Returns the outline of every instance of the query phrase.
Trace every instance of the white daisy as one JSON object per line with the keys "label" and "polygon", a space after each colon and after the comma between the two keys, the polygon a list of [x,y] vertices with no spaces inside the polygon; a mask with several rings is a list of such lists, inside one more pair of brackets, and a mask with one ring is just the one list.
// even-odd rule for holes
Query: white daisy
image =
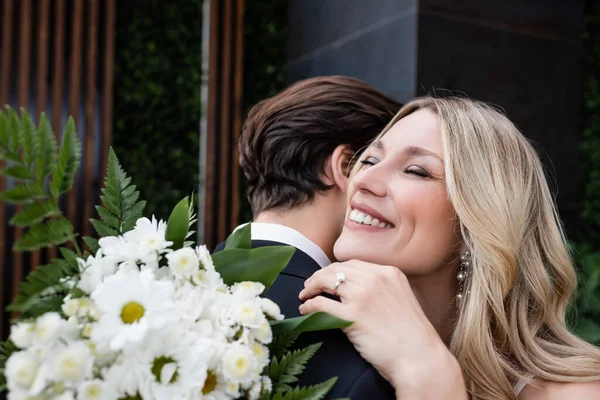
{"label": "white daisy", "polygon": [[266,319],[257,301],[245,301],[234,307],[233,317],[236,323],[248,328],[257,328],[261,327]]}
{"label": "white daisy", "polygon": [[110,385],[103,381],[98,379],[93,379],[82,382],[78,389],[78,400],[111,400],[117,398],[116,393],[112,391]]}
{"label": "white daisy", "polygon": [[260,303],[262,311],[266,314],[266,316],[272,319],[277,320],[281,320],[285,318],[281,313],[280,307],[276,303],[271,300],[267,298],[260,298]]}
{"label": "white daisy", "polygon": [[253,337],[260,342],[264,344],[268,344],[272,342],[273,336],[272,329],[268,321],[265,319],[260,327],[256,328],[251,331]]}
{"label": "white daisy", "polygon": [[142,271],[138,273],[118,273],[105,279],[91,295],[100,313],[100,317],[92,330],[92,340],[101,348],[109,348],[113,350],[124,350],[129,345],[141,342],[150,330],[157,330],[177,322],[178,316],[177,307],[173,302],[174,284],[169,281],[157,281],[151,271]]}
{"label": "white daisy", "polygon": [[257,365],[253,353],[251,349],[238,343],[234,343],[228,347],[224,354],[222,362],[223,368],[223,372],[227,380],[231,382],[242,383],[251,379],[255,373]]}
{"label": "white daisy", "polygon": [[79,283],[77,283],[77,287],[87,293],[91,293],[102,281],[106,277],[115,273],[117,266],[117,259],[112,256],[105,256],[100,249],[95,256],[90,256],[85,260],[81,259],[77,259],[80,271],[81,271]]}

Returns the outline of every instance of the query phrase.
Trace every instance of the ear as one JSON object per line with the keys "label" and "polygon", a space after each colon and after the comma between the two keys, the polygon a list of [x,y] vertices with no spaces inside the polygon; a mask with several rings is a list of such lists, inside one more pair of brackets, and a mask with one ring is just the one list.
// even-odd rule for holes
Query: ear
{"label": "ear", "polygon": [[348,185],[350,169],[350,163],[354,154],[348,146],[344,145],[338,145],[335,149],[331,156],[327,159],[325,166],[325,175],[324,180],[326,184],[338,186],[342,192],[346,192]]}

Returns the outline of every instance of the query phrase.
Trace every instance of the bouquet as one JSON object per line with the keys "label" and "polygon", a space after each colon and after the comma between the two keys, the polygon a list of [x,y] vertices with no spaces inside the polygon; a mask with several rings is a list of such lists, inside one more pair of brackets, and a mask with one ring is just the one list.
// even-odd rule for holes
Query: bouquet
{"label": "bouquet", "polygon": [[80,162],[81,148],[72,118],[68,122],[59,148],[46,116],[42,114],[37,128],[25,110],[20,117],[8,107],[6,112],[0,111],[0,158],[5,164],[2,174],[14,180],[12,187],[0,194],[0,200],[23,205],[9,222],[28,229],[14,245],[14,251],[30,251],[49,246],[66,245],[60,248],[61,257],[33,270],[21,284],[19,293],[8,309],[19,313],[12,325],[9,340],[0,347],[0,367],[9,399],[215,399],[322,399],[335,383],[336,378],[308,387],[294,387],[307,362],[319,348],[319,343],[294,351],[287,350],[301,332],[345,327],[350,323],[324,313],[285,320],[277,304],[261,296],[289,261],[295,250],[287,245],[250,249],[250,226],[240,229],[228,238],[225,250],[212,255],[205,246],[193,244],[191,228],[196,221],[191,199],[187,197],[176,204],[167,222],[142,216],[145,202],[138,200],[139,194],[111,148],[100,206],[96,207],[99,218],[90,220],[99,238],[84,237],[80,243],[72,225],[59,211],[60,197],[71,189]]}

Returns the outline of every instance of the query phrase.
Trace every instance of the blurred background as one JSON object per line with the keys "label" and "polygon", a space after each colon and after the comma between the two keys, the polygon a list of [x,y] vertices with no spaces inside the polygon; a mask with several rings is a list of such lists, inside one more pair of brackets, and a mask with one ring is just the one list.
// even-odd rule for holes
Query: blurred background
{"label": "blurred background", "polygon": [[[167,219],[171,209],[182,197],[194,193],[198,215],[198,240],[211,248],[240,223],[252,218],[245,198],[244,181],[237,166],[236,142],[246,113],[253,104],[280,91],[292,82],[313,76],[339,74],[360,78],[403,103],[421,94],[457,93],[499,105],[535,144],[543,158],[581,275],[581,287],[571,313],[572,328],[585,339],[600,345],[600,0],[219,0],[0,0],[0,104],[29,110],[37,119],[42,112],[48,115],[58,138],[69,116],[75,118],[84,152],[75,190],[64,200],[63,209],[82,235],[94,235],[88,218],[95,218],[108,150],[111,145],[147,203],[145,214]],[[11,245],[23,232],[6,224],[15,210],[0,202],[0,305],[3,310],[18,290],[18,283],[31,268],[57,255],[52,249],[31,254],[11,253]],[[9,316],[5,312],[0,319],[0,337],[7,337]],[[0,180],[0,191],[11,186],[10,180]]]}

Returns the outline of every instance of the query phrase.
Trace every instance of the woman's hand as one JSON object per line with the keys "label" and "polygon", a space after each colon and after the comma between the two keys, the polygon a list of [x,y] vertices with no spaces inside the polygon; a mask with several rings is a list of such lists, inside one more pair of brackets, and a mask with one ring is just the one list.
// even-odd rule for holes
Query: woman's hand
{"label": "woman's hand", "polygon": [[[395,388],[399,398],[449,398],[448,393],[459,394],[456,398],[466,398],[466,392],[460,368],[421,308],[410,287],[406,277],[398,268],[357,261],[350,261],[342,263],[335,263],[315,273],[305,284],[305,288],[298,297],[306,302],[299,308],[302,314],[324,311],[354,323],[344,331],[359,353],[377,369]],[[338,273],[344,273],[345,281],[334,291]],[[340,297],[340,302],[318,295],[324,292]]]}

